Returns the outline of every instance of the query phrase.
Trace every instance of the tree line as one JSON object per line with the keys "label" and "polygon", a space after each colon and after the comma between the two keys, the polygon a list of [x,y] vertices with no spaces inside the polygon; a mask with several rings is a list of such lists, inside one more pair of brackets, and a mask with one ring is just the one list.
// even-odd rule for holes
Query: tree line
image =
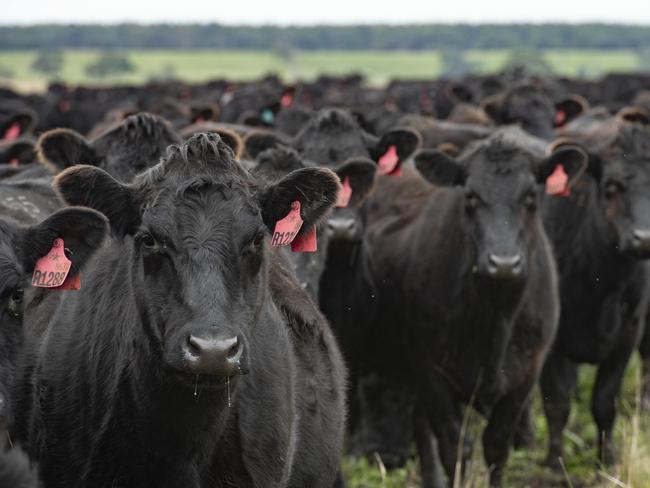
{"label": "tree line", "polygon": [[355,50],[495,49],[518,47],[536,49],[570,48],[583,49],[635,49],[650,45],[650,26],[607,24],[498,24],[472,25],[462,24],[322,26],[299,27],[259,26],[229,26],[217,24],[162,24],[152,25],[130,24],[106,25],[49,25],[0,26],[0,50],[25,49],[95,48],[100,49],[201,49],[267,49],[271,46],[278,49],[318,50],[322,49]]}

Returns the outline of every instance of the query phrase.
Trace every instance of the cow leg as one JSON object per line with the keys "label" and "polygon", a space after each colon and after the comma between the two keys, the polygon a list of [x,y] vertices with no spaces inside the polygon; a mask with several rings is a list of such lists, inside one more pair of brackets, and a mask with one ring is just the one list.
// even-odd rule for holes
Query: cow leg
{"label": "cow leg", "polygon": [[523,410],[514,435],[513,444],[516,449],[530,449],[534,447],[535,441],[535,431],[532,416],[532,408],[531,401],[528,401]]}
{"label": "cow leg", "polygon": [[500,487],[502,483],[503,470],[507,461],[514,434],[520,423],[521,417],[530,402],[531,391],[534,384],[534,380],[511,391],[505,396],[500,399],[493,409],[489,417],[487,425],[483,433],[483,447],[486,464],[491,469],[490,476],[490,486]]}
{"label": "cow leg", "polygon": [[578,365],[556,351],[552,351],[548,357],[541,376],[541,387],[543,398],[543,404],[549,432],[549,446],[546,464],[557,471],[561,470],[560,458],[563,458],[563,432],[568,420],[571,408],[571,399],[577,383],[577,375]]}
{"label": "cow leg", "polygon": [[444,488],[444,483],[443,476],[439,469],[439,455],[436,441],[422,405],[417,406],[414,418],[414,432],[420,463],[420,467],[422,483],[422,488]]}
{"label": "cow leg", "polygon": [[[642,364],[641,404],[642,408],[646,411],[650,411],[650,330],[647,326],[643,338],[639,347],[639,351],[641,356]],[[650,320],[649,316],[646,320]]]}
{"label": "cow leg", "polygon": [[[461,461],[461,477],[463,472],[468,455],[468,446],[461,437],[462,417],[462,411],[453,391],[442,378],[433,377],[428,383],[423,393],[424,406],[430,424],[433,428],[438,444],[440,459],[447,475],[449,482],[449,486],[453,486],[457,463]],[[458,461],[457,457],[461,441],[463,442],[462,459]]]}
{"label": "cow leg", "polygon": [[630,344],[623,344],[599,366],[593,391],[591,407],[593,416],[598,428],[599,436],[598,440],[599,452],[599,460],[606,465],[614,465],[616,456],[612,437],[616,411],[616,403],[620,390],[624,374],[630,357],[634,349],[634,343]]}

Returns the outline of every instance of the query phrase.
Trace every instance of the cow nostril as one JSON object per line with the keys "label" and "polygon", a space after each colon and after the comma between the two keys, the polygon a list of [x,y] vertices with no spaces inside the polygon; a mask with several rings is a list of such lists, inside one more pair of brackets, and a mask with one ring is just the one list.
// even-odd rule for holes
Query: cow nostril
{"label": "cow nostril", "polygon": [[229,360],[236,359],[240,351],[240,345],[239,340],[236,336],[234,339],[234,343],[230,346],[228,350],[227,357]]}
{"label": "cow nostril", "polygon": [[187,344],[188,352],[192,353],[194,355],[200,355],[201,351],[201,346],[200,342],[196,337],[192,335],[188,335],[187,340]]}

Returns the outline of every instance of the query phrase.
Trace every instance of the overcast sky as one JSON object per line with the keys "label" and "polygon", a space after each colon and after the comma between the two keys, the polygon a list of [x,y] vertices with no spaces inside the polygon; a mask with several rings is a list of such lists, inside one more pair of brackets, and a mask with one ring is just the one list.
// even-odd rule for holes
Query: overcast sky
{"label": "overcast sky", "polygon": [[521,21],[530,22],[604,22],[650,24],[650,2],[646,0],[442,0],[435,1],[419,0],[227,0],[51,0],[0,0],[0,24],[57,23],[111,23],[127,21],[144,23],[167,22],[217,22],[231,24],[312,24],[389,23],[468,22],[472,23]]}

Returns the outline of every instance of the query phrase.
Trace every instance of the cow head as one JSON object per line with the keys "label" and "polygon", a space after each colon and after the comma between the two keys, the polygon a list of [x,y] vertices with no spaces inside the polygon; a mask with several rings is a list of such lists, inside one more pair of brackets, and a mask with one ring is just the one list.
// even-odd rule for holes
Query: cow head
{"label": "cow head", "polygon": [[39,159],[57,173],[70,166],[77,164],[88,164],[100,167],[123,181],[129,181],[140,171],[157,163],[167,147],[171,144],[180,142],[180,138],[175,134],[164,120],[150,114],[142,113],[130,116],[92,141],[88,141],[81,135],[70,129],[54,129],[43,134],[37,144]]}
{"label": "cow head", "polygon": [[482,106],[486,113],[499,125],[518,124],[528,133],[544,139],[551,139],[554,135],[553,131],[555,124],[556,111],[553,102],[539,89],[531,85],[519,85],[501,94],[487,98],[482,102]]}
{"label": "cow head", "polygon": [[129,185],[120,183],[103,170],[89,166],[73,167],[60,174],[54,183],[66,201],[73,204],[82,202],[107,214],[115,233],[123,238],[132,250],[133,266],[151,322],[153,347],[160,351],[163,369],[187,386],[222,386],[248,369],[252,338],[270,312],[268,265],[271,253],[269,238],[277,222],[288,214],[294,202],[299,201],[304,230],[314,226],[335,201],[339,187],[338,179],[331,171],[317,168],[305,168],[291,172],[279,180],[260,186],[234,158],[233,151],[214,133],[194,135],[184,144],[170,146],[166,157],[156,166],[141,174]]}
{"label": "cow head", "polygon": [[459,159],[455,159],[440,151],[422,151],[415,156],[416,167],[424,177],[435,185],[459,187],[462,193],[462,204],[461,227],[470,237],[475,249],[474,272],[480,276],[499,280],[520,280],[526,277],[530,251],[533,247],[539,229],[540,221],[537,211],[542,185],[548,175],[561,161],[572,182],[583,170],[586,163],[586,154],[576,146],[566,147],[543,160],[521,142],[522,133],[518,130],[504,130],[473,146]]}
{"label": "cow head", "polygon": [[6,422],[9,415],[9,387],[17,355],[22,345],[23,337],[24,292],[30,285],[31,277],[38,259],[48,254],[56,238],[63,238],[67,256],[72,263],[69,275],[73,276],[81,270],[95,250],[100,246],[107,231],[107,222],[105,217],[97,212],[89,209],[71,207],[56,212],[40,223],[32,226],[25,226],[8,216],[12,214],[12,209],[3,209],[3,216],[0,220],[0,425]]}
{"label": "cow head", "polygon": [[623,253],[645,258],[650,257],[650,126],[634,123],[622,123],[614,141],[590,156],[588,172],[595,180],[598,186],[598,199],[616,246]]}

